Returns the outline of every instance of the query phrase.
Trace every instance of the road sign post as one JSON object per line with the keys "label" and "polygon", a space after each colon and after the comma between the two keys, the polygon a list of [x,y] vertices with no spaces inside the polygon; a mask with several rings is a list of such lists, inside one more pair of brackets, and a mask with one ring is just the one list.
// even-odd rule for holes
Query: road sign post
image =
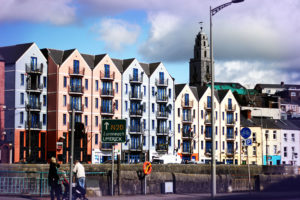
{"label": "road sign post", "polygon": [[112,153],[111,157],[112,163],[112,171],[111,178],[112,176],[111,190],[111,194],[113,197],[114,193],[114,147],[115,143],[123,143],[125,142],[126,130],[126,120],[120,119],[121,120],[113,119],[104,119],[102,120],[102,124],[101,139],[102,143],[112,143]]}

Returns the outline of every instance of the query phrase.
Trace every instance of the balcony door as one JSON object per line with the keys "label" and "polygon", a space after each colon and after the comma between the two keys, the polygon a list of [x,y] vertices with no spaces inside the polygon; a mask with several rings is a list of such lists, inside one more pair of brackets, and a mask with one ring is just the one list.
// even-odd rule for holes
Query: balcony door
{"label": "balcony door", "polygon": [[105,77],[108,78],[110,77],[110,66],[106,64],[104,65],[105,69]]}
{"label": "balcony door", "polygon": [[37,66],[37,57],[31,57],[31,68],[32,70],[36,70]]}
{"label": "balcony door", "polygon": [[164,83],[164,72],[159,72],[159,83],[162,84]]}
{"label": "balcony door", "polygon": [[131,148],[134,149],[138,149],[140,145],[140,137],[138,136],[133,136],[132,134],[131,139]]}

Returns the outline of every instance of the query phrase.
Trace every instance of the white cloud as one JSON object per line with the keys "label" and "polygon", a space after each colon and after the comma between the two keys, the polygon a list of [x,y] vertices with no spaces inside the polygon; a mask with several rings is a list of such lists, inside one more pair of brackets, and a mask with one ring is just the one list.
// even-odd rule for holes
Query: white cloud
{"label": "white cloud", "polygon": [[75,8],[72,6],[70,4],[72,0],[0,0],[0,21],[21,21],[44,22],[49,22],[56,25],[62,25],[67,24],[73,22],[75,15]]}
{"label": "white cloud", "polygon": [[93,27],[93,30],[97,32],[99,35],[99,40],[104,41],[106,48],[113,50],[119,51],[123,49],[124,46],[129,45],[133,45],[137,40],[140,33],[140,28],[138,25],[130,24],[125,21],[116,19],[110,19],[106,18],[108,19],[103,19],[99,24]]}

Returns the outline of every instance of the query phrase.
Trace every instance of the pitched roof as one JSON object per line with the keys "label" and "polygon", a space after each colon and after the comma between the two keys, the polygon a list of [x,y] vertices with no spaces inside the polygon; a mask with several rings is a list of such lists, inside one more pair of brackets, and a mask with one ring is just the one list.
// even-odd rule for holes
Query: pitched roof
{"label": "pitched roof", "polygon": [[95,68],[96,66],[107,54],[97,54],[99,55],[95,55],[95,59],[94,66]]}
{"label": "pitched roof", "polygon": [[218,90],[217,93],[219,98],[219,102],[220,102],[224,99],[226,95],[229,91],[230,90]]}
{"label": "pitched roof", "polygon": [[255,123],[255,122],[254,120],[245,118],[242,114],[240,117],[240,122],[241,126],[246,127],[259,127],[261,126],[259,122],[259,124]]}
{"label": "pitched roof", "polygon": [[159,62],[155,63],[150,63],[149,65],[150,71],[150,75],[152,75],[152,74],[157,68],[161,63],[162,62]]}
{"label": "pitched roof", "polygon": [[176,99],[177,97],[185,86],[187,84],[175,84],[175,95]]}
{"label": "pitched roof", "polygon": [[129,59],[124,59],[123,62],[123,71],[125,71],[135,59],[136,58],[131,58]]}
{"label": "pitched roof", "polygon": [[41,50],[45,57],[48,59],[48,56],[50,56],[54,62],[58,65],[61,65],[62,63],[64,51],[60,50],[52,49],[45,48],[47,49],[43,49]]}
{"label": "pitched roof", "polygon": [[199,95],[198,97],[197,87],[189,86],[192,92],[197,100],[198,102],[199,100]]}
{"label": "pitched roof", "polygon": [[95,56],[93,55],[85,54],[81,54],[81,55],[92,70],[93,69],[95,68]]}
{"label": "pitched roof", "polygon": [[197,86],[198,97],[200,100],[208,88],[207,86],[199,86],[198,88]]}
{"label": "pitched roof", "polygon": [[285,130],[300,130],[300,127],[298,127],[290,121],[288,120],[275,120],[276,125],[282,129]]}
{"label": "pitched roof", "polygon": [[214,85],[217,86],[222,86],[220,87],[225,86],[229,86],[233,88],[240,89],[247,89],[239,83],[233,82],[215,82]]}
{"label": "pitched roof", "polygon": [[124,72],[123,67],[123,60],[119,59],[114,59],[112,58],[113,63],[114,63],[118,70],[122,73]]}
{"label": "pitched roof", "polygon": [[2,55],[0,53],[0,61],[4,61],[4,59]]}
{"label": "pitched roof", "polygon": [[266,129],[279,129],[281,128],[277,125],[276,124],[274,119],[267,118],[253,117],[252,119],[254,122],[255,123],[261,126]]}
{"label": "pitched roof", "polygon": [[72,49],[68,50],[65,50],[63,55],[62,62],[63,63],[76,49]]}
{"label": "pitched roof", "polygon": [[254,88],[257,89],[262,88],[260,89],[267,88],[277,88],[288,89],[292,87],[297,88],[299,89],[300,87],[300,85],[294,84],[256,84]]}
{"label": "pitched roof", "polygon": [[293,120],[289,120],[289,122],[293,123],[293,124],[299,128],[300,128],[300,119],[291,119]]}
{"label": "pitched roof", "polygon": [[32,43],[28,43],[15,45],[12,46],[0,47],[0,53],[4,59],[5,61],[5,62],[9,64],[14,63],[34,44],[32,41]]}
{"label": "pitched roof", "polygon": [[149,64],[144,63],[140,63],[141,66],[145,72],[147,76],[150,76],[150,73]]}

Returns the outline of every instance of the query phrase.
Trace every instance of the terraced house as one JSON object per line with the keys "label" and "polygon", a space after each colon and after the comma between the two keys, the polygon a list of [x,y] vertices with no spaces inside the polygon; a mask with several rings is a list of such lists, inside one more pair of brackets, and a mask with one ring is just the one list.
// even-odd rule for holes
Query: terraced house
{"label": "terraced house", "polygon": [[11,46],[3,47],[0,48],[0,53],[3,57],[5,61],[5,102],[6,106],[5,113],[5,141],[9,144],[11,149],[9,157],[12,162],[18,162],[22,161],[31,162],[44,162],[46,159],[46,155],[47,133],[46,134],[47,121],[47,63],[45,58],[38,47],[35,43],[28,43]]}

